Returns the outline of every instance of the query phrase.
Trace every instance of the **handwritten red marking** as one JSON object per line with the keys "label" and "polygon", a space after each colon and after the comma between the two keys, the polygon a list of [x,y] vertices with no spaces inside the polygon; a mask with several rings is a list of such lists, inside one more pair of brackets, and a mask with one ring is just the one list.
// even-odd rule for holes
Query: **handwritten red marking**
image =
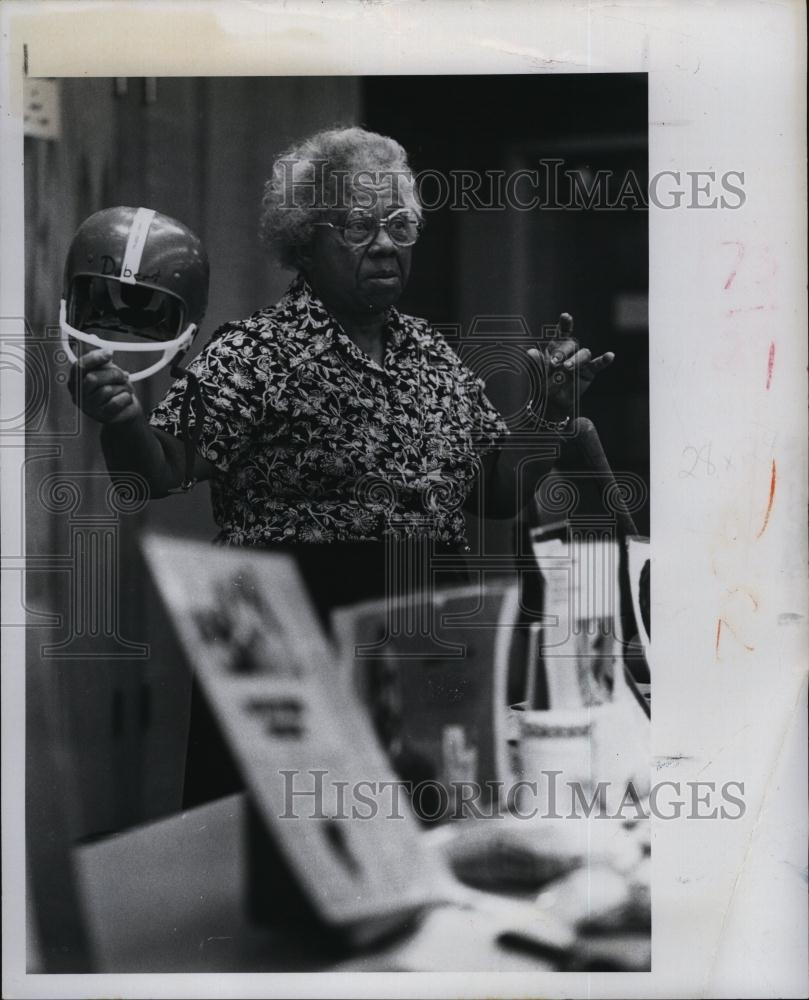
{"label": "handwritten red marking", "polygon": [[727,590],[728,595],[731,597],[740,592],[745,594],[753,604],[754,610],[758,610],[758,602],[752,593],[746,587],[735,587],[735,588]]}
{"label": "handwritten red marking", "polygon": [[767,369],[767,376],[766,389],[769,390],[772,379],[775,356],[775,343],[773,340],[769,346]]}
{"label": "handwritten red marking", "polygon": [[734,638],[742,645],[744,649],[750,652],[754,651],[755,647],[746,643],[740,638],[735,629],[725,618],[718,618],[715,645],[715,652],[717,660],[719,656],[719,647],[722,625],[726,626],[730,631]]}
{"label": "handwritten red marking", "polygon": [[768,504],[765,513],[763,524],[756,537],[760,539],[767,527],[774,501],[776,486],[776,464],[774,459],[772,462]]}
{"label": "handwritten red marking", "polygon": [[743,243],[736,241],[723,241],[722,245],[735,246],[737,247],[737,258],[734,267],[730,273],[724,285],[724,289],[728,291],[736,276],[739,265],[744,257],[745,249]]}

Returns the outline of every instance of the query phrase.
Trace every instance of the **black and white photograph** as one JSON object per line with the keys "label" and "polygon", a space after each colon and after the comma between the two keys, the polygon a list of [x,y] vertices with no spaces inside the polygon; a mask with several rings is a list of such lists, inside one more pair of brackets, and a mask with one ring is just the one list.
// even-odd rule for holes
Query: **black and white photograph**
{"label": "black and white photograph", "polygon": [[[95,61],[83,41],[66,43],[86,72],[60,61],[60,19],[12,2],[6,44],[15,61],[2,101],[21,110],[15,199],[4,179],[4,220],[17,227],[17,251],[2,290],[3,638],[4,722],[4,952],[16,961],[4,996],[229,996],[240,982],[249,996],[798,996],[806,977],[805,752],[805,339],[797,336],[806,257],[783,249],[806,222],[766,200],[761,135],[782,137],[750,80],[750,131],[720,144],[654,71],[701,73],[701,57],[686,17],[621,3],[632,44],[607,13],[600,42],[582,9],[512,3],[502,22],[482,3],[464,20],[458,4],[261,5],[239,17],[218,4],[177,6],[86,4],[71,24],[99,41]],[[797,123],[779,169],[800,205]],[[774,81],[798,109],[802,50]],[[805,13],[789,3],[759,14],[776,34]],[[134,59],[141,14],[161,38]],[[730,90],[737,85],[730,62],[710,52]],[[780,972],[760,965],[766,946],[778,957]],[[749,945],[754,910],[764,937]],[[120,66],[104,43],[120,40]],[[714,87],[702,113],[716,115]]]}

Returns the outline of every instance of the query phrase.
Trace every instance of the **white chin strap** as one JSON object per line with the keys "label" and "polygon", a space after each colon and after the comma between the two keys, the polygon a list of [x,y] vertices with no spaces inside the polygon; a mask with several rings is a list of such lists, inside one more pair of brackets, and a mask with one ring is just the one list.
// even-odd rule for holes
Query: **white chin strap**
{"label": "white chin strap", "polygon": [[60,328],[63,347],[70,361],[74,362],[78,360],[70,345],[70,337],[74,338],[94,347],[116,352],[162,352],[162,358],[146,368],[130,374],[130,381],[135,382],[151,376],[169,364],[177,354],[189,349],[197,326],[191,322],[180,336],[173,340],[157,344],[149,343],[120,343],[103,339],[75,328],[67,323],[66,301],[62,299],[60,305]]}

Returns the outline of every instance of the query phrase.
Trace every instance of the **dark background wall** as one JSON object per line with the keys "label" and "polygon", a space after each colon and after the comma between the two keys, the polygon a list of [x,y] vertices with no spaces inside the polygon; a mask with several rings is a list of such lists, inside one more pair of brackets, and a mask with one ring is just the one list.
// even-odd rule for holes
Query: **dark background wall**
{"label": "dark background wall", "polygon": [[[584,400],[583,411],[595,421],[614,469],[639,474],[648,485],[648,218],[645,209],[581,210],[538,208],[529,211],[449,209],[431,211],[402,306],[435,322],[460,327],[462,342],[472,340],[475,321],[488,316],[487,329],[501,330],[504,357],[511,351],[509,334],[518,317],[536,337],[564,311],[573,314],[577,338],[595,354],[611,349],[617,355],[612,367],[593,384]],[[541,160],[563,160],[560,170],[580,171],[590,183],[599,170],[611,171],[608,201],[616,201],[626,177],[636,177],[641,193],[647,190],[647,82],[643,74],[560,75],[374,78],[363,86],[363,114],[367,127],[392,134],[407,148],[415,171],[492,171],[538,170]],[[486,379],[490,395],[504,413],[514,412],[520,401],[509,397],[505,376]],[[542,187],[544,172],[539,169],[542,205],[551,205],[553,191]],[[637,515],[638,530],[648,534],[648,509]],[[425,193],[436,198],[437,185],[425,181]],[[523,185],[517,195],[527,203],[531,192]]]}
{"label": "dark background wall", "polygon": [[[117,829],[178,808],[187,717],[188,679],[140,564],[136,538],[146,528],[207,539],[215,532],[205,488],[128,513],[110,509],[96,426],[81,422],[57,376],[65,371],[53,333],[58,317],[62,265],[72,234],[86,215],[113,204],[145,205],[181,219],[201,234],[213,260],[210,306],[199,347],[218,324],[277,300],[291,276],[265,259],[256,236],[258,203],[273,157],[291,142],[327,125],[359,123],[397,137],[410,152],[415,170],[534,169],[540,157],[563,158],[568,169],[635,171],[643,189],[646,181],[646,82],[643,76],[536,76],[509,77],[85,80],[57,81],[61,127],[53,138],[25,138],[26,304],[30,346],[50,381],[29,427],[26,481],[28,521],[28,675],[41,712],[29,715],[29,817],[51,796],[65,796],[68,835],[72,840]],[[403,307],[459,334],[463,352],[476,317],[489,317],[489,329],[501,330],[504,356],[515,348],[508,338],[515,316],[534,334],[565,310],[574,314],[578,337],[595,351],[614,350],[618,360],[589,392],[584,411],[595,419],[614,467],[648,477],[647,219],[645,211],[516,211],[431,211]],[[88,626],[76,597],[94,593],[94,574],[104,564],[109,600],[101,622]],[[63,505],[42,499],[53,476],[79,483],[81,496]],[[496,369],[484,374],[494,401],[507,413],[517,405]],[[143,387],[146,406],[158,400],[169,382],[166,372]],[[107,555],[92,557],[91,539],[105,539]],[[648,514],[639,512],[639,529],[648,531]]]}

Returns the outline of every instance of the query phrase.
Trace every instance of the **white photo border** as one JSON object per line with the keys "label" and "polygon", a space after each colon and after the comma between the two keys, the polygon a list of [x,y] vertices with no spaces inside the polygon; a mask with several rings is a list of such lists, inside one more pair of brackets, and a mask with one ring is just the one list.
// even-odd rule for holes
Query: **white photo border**
{"label": "white photo border", "polygon": [[[24,758],[24,629],[3,629],[3,994],[8,997],[341,996],[787,997],[807,995],[806,767],[807,555],[805,6],[799,1],[710,5],[696,2],[432,2],[405,0],[265,3],[8,0],[2,6],[2,252],[0,315],[7,320],[24,316],[21,80],[24,47],[31,77],[106,76],[327,75],[642,72],[649,74],[649,172],[743,171],[744,204],[735,209],[650,208],[650,327],[651,497],[655,694],[653,757],[660,777],[680,781],[744,781],[746,813],[739,821],[654,821],[652,973],[452,974],[27,975],[25,971]],[[23,447],[2,446],[2,552],[21,552]],[[21,372],[0,370],[3,415],[23,411],[24,397]],[[689,475],[690,457],[709,443],[715,466]],[[20,593],[4,580],[2,621],[10,621]]]}

